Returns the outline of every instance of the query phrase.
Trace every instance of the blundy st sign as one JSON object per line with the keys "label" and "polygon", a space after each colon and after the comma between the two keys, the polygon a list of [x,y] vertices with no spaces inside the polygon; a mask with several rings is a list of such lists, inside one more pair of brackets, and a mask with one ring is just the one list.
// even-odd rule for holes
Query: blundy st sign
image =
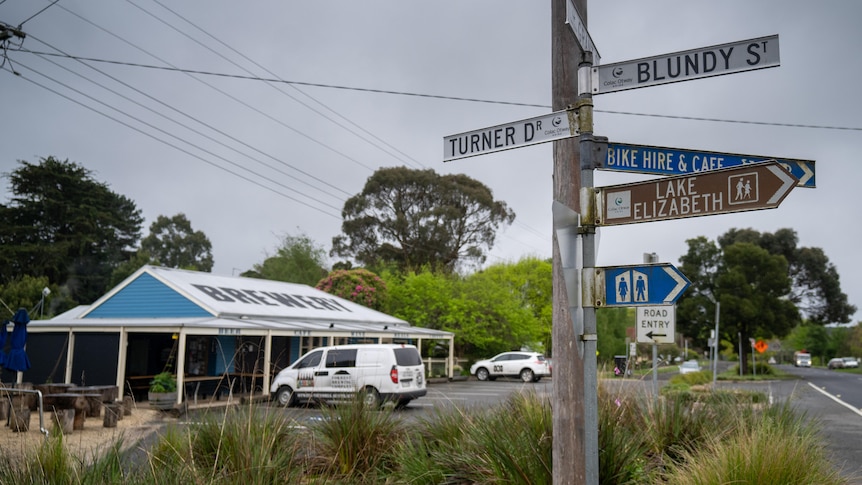
{"label": "blundy st sign", "polygon": [[444,162],[557,140],[577,136],[577,113],[573,110],[562,110],[556,112],[524,120],[444,137]]}
{"label": "blundy st sign", "polygon": [[596,215],[596,220],[590,221],[584,218],[583,223],[604,226],[659,221],[746,211],[776,208],[797,184],[797,179],[778,163],[773,161],[698,174],[670,177],[663,179],[597,188],[592,199],[587,191],[587,203],[596,204],[587,213]]}
{"label": "blundy st sign", "polygon": [[638,343],[674,343],[675,337],[675,306],[671,305],[661,306],[638,307],[636,310],[636,339]]}
{"label": "blundy st sign", "polygon": [[672,176],[706,172],[768,161],[777,161],[797,179],[799,187],[815,188],[815,161],[766,156],[734,154],[695,150],[615,143],[609,143],[604,163],[598,169],[607,170]]}
{"label": "blundy st sign", "polygon": [[[659,305],[667,305],[675,303],[685,290],[690,286],[690,282],[680,270],[671,264],[667,263],[654,264],[587,269],[583,271],[595,271],[595,277],[592,285],[595,289],[595,299],[585,295],[584,302],[585,307],[592,306],[599,307],[603,306],[620,307]],[[590,274],[585,274],[585,280]]]}
{"label": "blundy st sign", "polygon": [[778,35],[758,38],[627,61],[594,67],[592,71],[592,94],[599,94],[734,73],[780,66]]}

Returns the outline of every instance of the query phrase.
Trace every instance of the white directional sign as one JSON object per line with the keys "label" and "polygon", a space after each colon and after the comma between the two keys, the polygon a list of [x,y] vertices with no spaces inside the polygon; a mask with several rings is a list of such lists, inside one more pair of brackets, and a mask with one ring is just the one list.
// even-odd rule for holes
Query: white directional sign
{"label": "white directional sign", "polygon": [[642,343],[674,343],[675,337],[675,306],[672,305],[661,306],[637,307],[636,328],[637,342]]}
{"label": "white directional sign", "polygon": [[592,68],[592,86],[593,94],[599,94],[734,73],[780,66],[778,35],[764,37],[639,59],[604,65]]}
{"label": "white directional sign", "polygon": [[444,137],[444,162],[557,140],[577,136],[577,116],[575,110],[563,110],[524,120]]}
{"label": "white directional sign", "polygon": [[579,14],[572,0],[568,0],[566,6],[566,22],[572,30],[580,46],[583,51],[592,52],[594,57],[593,64],[600,65],[600,56],[592,40],[590,35]]}

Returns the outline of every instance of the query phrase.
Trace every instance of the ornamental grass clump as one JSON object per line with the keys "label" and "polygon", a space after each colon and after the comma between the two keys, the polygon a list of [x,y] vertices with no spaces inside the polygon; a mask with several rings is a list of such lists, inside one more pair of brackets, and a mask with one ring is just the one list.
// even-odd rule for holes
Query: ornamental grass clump
{"label": "ornamental grass clump", "polygon": [[156,483],[187,483],[295,483],[305,470],[301,452],[308,437],[297,430],[293,423],[281,411],[249,406],[227,410],[222,413],[207,415],[185,428],[170,428],[151,452],[149,462],[149,481]]}
{"label": "ornamental grass clump", "polygon": [[732,432],[724,436],[713,436],[702,442],[699,447],[687,450],[666,476],[666,483],[670,485],[688,485],[746,483],[762,485],[809,484],[828,485],[842,485],[848,483],[829,461],[822,443],[818,438],[813,423],[793,414],[789,405],[773,407],[771,411],[759,415],[759,419],[752,420],[750,416],[742,418]]}

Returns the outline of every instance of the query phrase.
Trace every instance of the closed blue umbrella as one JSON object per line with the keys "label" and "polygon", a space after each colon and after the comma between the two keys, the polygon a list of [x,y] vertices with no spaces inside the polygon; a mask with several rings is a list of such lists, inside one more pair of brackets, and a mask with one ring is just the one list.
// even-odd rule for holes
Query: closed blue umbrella
{"label": "closed blue umbrella", "polygon": [[7,327],[9,323],[9,320],[4,320],[0,326],[0,367],[5,367],[7,362],[7,356],[4,350],[6,345],[8,332]]}
{"label": "closed blue umbrella", "polygon": [[26,310],[22,308],[17,311],[12,319],[14,326],[10,339],[10,351],[6,360],[6,369],[12,371],[25,371],[30,369],[31,365],[25,350],[27,335],[26,325],[29,323],[30,319]]}

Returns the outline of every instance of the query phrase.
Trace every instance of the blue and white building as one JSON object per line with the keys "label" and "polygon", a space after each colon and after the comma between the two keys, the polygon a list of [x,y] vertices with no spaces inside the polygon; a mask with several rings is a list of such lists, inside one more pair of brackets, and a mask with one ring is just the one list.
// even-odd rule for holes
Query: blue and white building
{"label": "blue and white building", "polygon": [[91,305],[77,307],[49,320],[32,320],[28,326],[27,350],[33,367],[19,378],[31,383],[62,382],[83,385],[118,385],[121,395],[130,393],[139,399],[145,397],[149,381],[157,372],[170,371],[178,376],[178,402],[224,396],[231,393],[266,395],[273,375],[307,351],[318,346],[354,343],[408,343],[416,345],[425,357],[430,349],[445,349],[443,357],[425,360],[430,374],[432,364],[437,374],[453,375],[453,333],[412,326],[408,322],[304,285],[151,266],[144,266]]}

